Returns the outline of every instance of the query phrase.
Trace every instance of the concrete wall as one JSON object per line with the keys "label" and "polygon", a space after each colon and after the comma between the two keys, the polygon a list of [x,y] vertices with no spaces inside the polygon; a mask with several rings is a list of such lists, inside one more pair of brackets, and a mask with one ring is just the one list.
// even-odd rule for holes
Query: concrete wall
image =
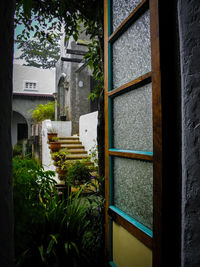
{"label": "concrete wall", "polygon": [[[42,163],[44,167],[45,170],[50,170],[55,171],[56,169],[56,168],[53,164],[53,159],[52,161],[51,156],[49,146],[47,143],[48,139],[47,134],[49,128],[53,128],[57,130],[58,136],[63,137],[71,136],[71,129],[72,129],[70,121],[54,121],[46,120],[42,122]],[[59,181],[57,173],[56,172],[55,180],[59,183],[61,181]]]}
{"label": "concrete wall", "polygon": [[[56,87],[58,107],[57,110],[57,119],[59,119],[60,113],[60,108],[63,108],[63,104],[62,102],[65,97],[65,106],[68,106],[69,111],[68,115],[68,119],[72,121],[72,134],[79,134],[79,117],[84,114],[90,113],[90,100],[88,99],[91,89],[91,72],[89,67],[85,67],[82,71],[76,73],[77,69],[83,64],[68,62],[63,62],[60,59],[56,65]],[[85,46],[77,45],[72,36],[67,44],[64,43],[64,39],[61,45],[61,57],[75,58],[79,58],[83,59],[83,56],[68,54],[66,54],[66,48],[74,50],[78,50],[87,51],[87,47]],[[85,40],[87,39],[83,32],[79,37]],[[64,97],[60,96],[64,94]]]}
{"label": "concrete wall", "polygon": [[24,91],[24,82],[25,80],[32,81],[36,81],[37,83],[37,90],[33,91],[30,92],[35,93],[51,94],[55,92],[55,69],[43,69],[32,67],[24,66],[16,64],[14,64],[13,67],[13,91],[16,92],[27,92],[29,91]]}
{"label": "concrete wall", "polygon": [[12,156],[11,133],[11,125],[12,103],[12,77],[13,47],[14,39],[13,41],[14,31],[13,20],[15,3],[12,1],[2,0],[0,3],[0,20],[1,24],[0,31],[1,40],[0,45],[1,56],[0,75],[0,119],[1,123],[0,132],[0,145],[1,149],[0,158],[0,168],[1,172],[0,179],[0,212],[1,216],[0,239],[0,267],[11,267],[14,265],[13,262],[14,251],[13,228],[14,221],[13,217],[12,178]]}
{"label": "concrete wall", "polygon": [[94,112],[84,115],[81,116],[79,122],[80,140],[84,146],[87,151],[88,151],[97,144],[97,123],[98,111]]}
{"label": "concrete wall", "polygon": [[13,108],[12,106],[13,111],[18,113],[22,115],[25,118],[28,125],[28,137],[32,136],[31,135],[31,125],[33,124],[33,120],[31,116],[30,110],[35,108],[37,105],[41,104],[45,104],[48,102],[53,100],[53,99],[48,97],[30,96],[18,96],[14,95],[13,98]]}
{"label": "concrete wall", "polygon": [[[49,145],[47,144],[48,140],[47,134],[48,130],[47,129],[51,123],[49,120],[46,120],[42,122],[42,133],[41,131],[42,139],[42,163],[45,171],[51,170],[52,171],[56,171],[56,167],[53,164],[53,159],[52,161],[49,147]],[[59,182],[57,172],[54,179],[58,182]]]}
{"label": "concrete wall", "polygon": [[182,88],[182,257],[182,267],[187,266],[200,266],[200,225],[199,221],[200,215],[200,178],[200,159],[199,155],[200,147],[200,71],[200,8],[200,4],[198,0],[188,1],[179,0],[178,3],[179,26],[180,30],[180,48],[181,66]]}

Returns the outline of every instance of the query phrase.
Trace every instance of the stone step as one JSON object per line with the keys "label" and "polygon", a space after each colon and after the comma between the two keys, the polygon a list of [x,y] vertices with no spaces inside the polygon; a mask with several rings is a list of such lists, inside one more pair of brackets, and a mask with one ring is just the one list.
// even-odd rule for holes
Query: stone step
{"label": "stone step", "polygon": [[86,153],[88,152],[83,149],[72,149],[68,148],[68,152],[71,154],[88,154]]}
{"label": "stone step", "polygon": [[86,154],[69,154],[71,155],[67,155],[66,158],[67,159],[83,159],[88,158],[88,155]]}
{"label": "stone step", "polygon": [[59,143],[64,144],[83,144],[78,140],[59,140]]}
{"label": "stone step", "polygon": [[77,136],[70,136],[66,137],[59,137],[59,140],[79,140],[79,137]]}
{"label": "stone step", "polygon": [[72,149],[84,149],[84,146],[80,144],[61,144],[62,149],[63,148]]}

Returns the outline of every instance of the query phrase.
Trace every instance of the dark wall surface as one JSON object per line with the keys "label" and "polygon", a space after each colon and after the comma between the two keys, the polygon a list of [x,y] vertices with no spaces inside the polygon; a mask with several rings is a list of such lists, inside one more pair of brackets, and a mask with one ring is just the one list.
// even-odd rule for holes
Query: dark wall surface
{"label": "dark wall surface", "polygon": [[0,145],[1,150],[0,157],[0,212],[1,216],[0,221],[0,267],[8,267],[13,266],[13,227],[12,204],[12,185],[11,178],[12,160],[11,137],[11,127],[12,97],[12,71],[13,49],[13,21],[14,5],[14,1],[0,0],[0,19],[1,23],[0,32],[1,39],[0,46],[1,55],[0,74]]}
{"label": "dark wall surface", "polygon": [[188,1],[184,0],[179,0],[178,10],[180,33],[180,49],[181,65],[182,87],[182,166],[182,266],[200,266],[200,4],[199,0]]}

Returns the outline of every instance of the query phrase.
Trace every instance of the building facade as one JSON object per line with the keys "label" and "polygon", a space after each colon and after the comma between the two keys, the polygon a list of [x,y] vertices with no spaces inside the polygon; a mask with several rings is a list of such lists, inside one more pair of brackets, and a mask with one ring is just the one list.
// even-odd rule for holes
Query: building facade
{"label": "building facade", "polygon": [[87,45],[89,42],[89,38],[83,33],[79,35],[79,39],[77,42],[71,37],[68,42],[66,42],[64,36],[61,40],[61,56],[59,60],[56,65],[56,80],[57,114],[56,113],[57,120],[63,119],[72,121],[72,134],[79,134],[79,120],[80,116],[97,110],[97,106],[96,102],[92,102],[88,97],[94,87],[94,81],[89,66],[86,65],[83,57],[87,51]]}
{"label": "building facade", "polygon": [[13,104],[12,108],[13,112],[12,119],[12,144],[15,145],[19,140],[31,137],[31,130],[33,123],[33,119],[31,118],[31,114],[30,110],[34,109],[38,104],[45,104],[50,101],[54,101],[55,85],[55,69],[42,69],[14,64],[13,67]]}

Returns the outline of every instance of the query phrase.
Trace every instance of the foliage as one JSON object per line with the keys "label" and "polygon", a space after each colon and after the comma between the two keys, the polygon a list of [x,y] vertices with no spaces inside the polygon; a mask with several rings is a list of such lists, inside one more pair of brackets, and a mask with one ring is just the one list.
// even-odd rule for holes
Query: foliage
{"label": "foliage", "polygon": [[[103,34],[103,0],[83,0],[77,1],[73,0],[61,0],[57,1],[51,0],[16,0],[15,25],[24,24],[26,28],[22,32],[22,34],[18,36],[18,39],[30,39],[30,31],[34,31],[34,37],[38,38],[43,42],[46,40],[52,42],[56,36],[56,31],[61,31],[62,25],[64,25],[66,34],[68,37],[73,36],[76,41],[80,30],[80,23],[83,22],[87,34],[91,36],[91,38],[98,36],[102,38]],[[36,24],[32,22],[38,22]]]}
{"label": "foliage", "polygon": [[57,135],[57,129],[53,127],[49,127],[47,130],[48,133],[52,133],[55,134],[56,133]]}
{"label": "foliage", "polygon": [[85,183],[90,181],[91,179],[90,169],[83,163],[79,162],[81,161],[77,161],[68,168],[67,179],[72,185],[76,185],[76,181],[81,182],[83,182],[84,180]]}
{"label": "foliage", "polygon": [[89,156],[90,160],[94,163],[95,166],[98,166],[98,148],[96,142],[93,147],[89,150]]}
{"label": "foliage", "polygon": [[99,97],[103,94],[103,83],[104,79],[103,70],[103,61],[102,57],[103,57],[99,41],[95,39],[88,45],[88,51],[85,55],[84,57],[87,61],[87,63],[90,67],[92,71],[93,77],[96,81],[97,83],[94,89],[93,88],[93,92],[90,93],[89,98],[92,100]]}
{"label": "foliage", "polygon": [[32,117],[36,123],[40,122],[46,119],[54,120],[55,116],[55,102],[53,101],[51,102],[46,103],[48,104],[41,104],[37,105],[35,109],[30,110],[31,114],[32,112]]}
{"label": "foliage", "polygon": [[19,267],[23,267],[27,266],[31,267],[36,266],[61,267],[68,266],[103,266],[103,239],[104,217],[103,212],[104,206],[104,202],[103,198],[89,197],[81,197],[82,190],[75,194],[72,194],[68,187],[67,198],[59,198],[57,191],[55,187],[55,183],[52,179],[53,172],[44,172],[43,168],[31,159],[27,158],[15,157],[13,160],[13,183],[15,227],[15,266]]}
{"label": "foliage", "polygon": [[104,266],[105,262],[104,261],[104,251],[105,243],[104,245],[105,227],[105,216],[104,218],[105,210],[105,201],[104,197],[100,196],[96,196],[96,194],[92,194],[94,195],[90,195],[87,199],[88,202],[86,214],[86,219],[91,222],[88,226],[88,231],[85,232],[84,239],[84,248],[86,252],[87,256],[87,258],[90,258],[90,262],[91,266]]}
{"label": "foliage", "polygon": [[52,43],[48,42],[47,41],[45,45],[41,44],[40,40],[35,38],[30,39],[26,40],[18,40],[14,41],[18,44],[18,49],[22,50],[22,54],[17,58],[15,59],[25,59],[25,60],[27,64],[22,64],[26,66],[31,66],[45,69],[54,68],[56,63],[58,60],[60,56],[60,44],[59,42],[61,34],[58,34],[55,38],[54,42]]}
{"label": "foliage", "polygon": [[37,226],[39,222],[44,221],[44,217],[45,205],[47,205],[49,198],[54,191],[54,186],[55,182],[52,178],[55,173],[50,171],[45,172],[41,166],[37,162],[32,159],[26,157],[24,158],[18,156],[13,159],[13,188],[14,210],[15,230],[14,228],[15,238],[15,249],[16,259],[20,260],[19,259],[21,253],[25,252],[24,248],[28,248],[32,242],[32,238],[37,234]]}
{"label": "foliage", "polygon": [[23,155],[22,154],[22,141],[21,141],[17,142],[17,143],[13,148],[13,156]]}
{"label": "foliage", "polygon": [[64,149],[61,149],[57,152],[52,153],[51,155],[52,159],[54,159],[55,162],[56,160],[56,166],[60,168],[62,170],[68,170],[68,169],[71,164],[67,157],[69,154],[68,149],[66,148],[62,148]]}
{"label": "foliage", "polygon": [[[23,153],[27,155],[31,155],[32,153],[32,147],[31,143],[27,140],[19,140],[15,146],[13,148],[13,157],[20,155],[23,155]],[[25,151],[23,151],[23,143],[24,145]]]}
{"label": "foliage", "polygon": [[24,24],[26,28],[18,35],[17,40],[29,40],[31,30],[34,34],[34,38],[38,38],[45,46],[47,42],[52,43],[56,41],[58,32],[61,31],[62,25],[64,26],[67,41],[72,35],[76,42],[82,30],[82,24],[86,33],[90,38],[92,42],[88,46],[88,53],[84,56],[93,72],[94,79],[98,82],[94,90],[90,95],[91,99],[101,96],[103,91],[103,0],[83,0],[77,1],[61,0],[57,1],[51,0],[16,0],[15,25]]}
{"label": "foliage", "polygon": [[55,142],[59,140],[59,137],[55,136],[56,137],[52,137],[52,141],[54,141]]}

